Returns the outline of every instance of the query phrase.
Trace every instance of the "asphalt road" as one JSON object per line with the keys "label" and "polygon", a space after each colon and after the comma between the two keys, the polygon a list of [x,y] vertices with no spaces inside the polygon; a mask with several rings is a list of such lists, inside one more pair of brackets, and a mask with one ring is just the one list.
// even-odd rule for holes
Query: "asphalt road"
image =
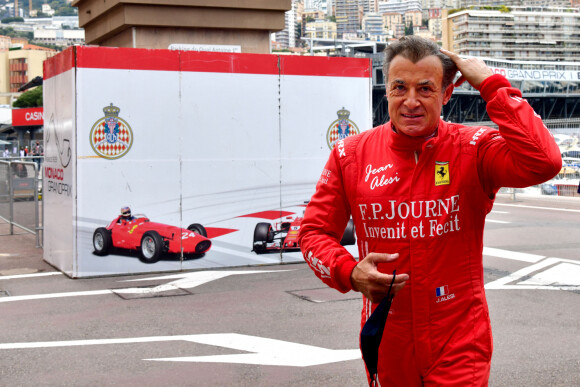
{"label": "asphalt road", "polygon": [[[325,287],[304,264],[236,268],[217,270],[72,280],[60,274],[41,260],[41,251],[34,248],[34,236],[0,236],[0,386],[99,386],[103,385],[176,386],[365,386],[366,382],[363,364],[357,349],[361,302],[356,293],[342,295]],[[494,335],[494,350],[490,386],[579,386],[580,376],[580,198],[520,198],[515,201],[503,196],[498,199],[486,225],[484,260],[486,289]]]}

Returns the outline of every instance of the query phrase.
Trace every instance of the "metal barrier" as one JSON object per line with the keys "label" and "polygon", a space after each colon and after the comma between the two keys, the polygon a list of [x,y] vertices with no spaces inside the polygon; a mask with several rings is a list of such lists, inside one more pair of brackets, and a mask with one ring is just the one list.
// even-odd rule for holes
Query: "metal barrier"
{"label": "metal barrier", "polygon": [[43,229],[42,218],[42,202],[39,198],[42,182],[42,178],[39,174],[39,163],[17,159],[4,159],[0,161],[0,218],[9,224],[9,234],[14,235],[16,227],[25,232],[35,234],[37,247],[42,247],[42,234]]}
{"label": "metal barrier", "polygon": [[580,193],[578,192],[580,181],[580,158],[563,157],[563,166],[559,174],[553,179],[541,185],[540,186],[542,195],[553,195],[571,197],[580,197]]}
{"label": "metal barrier", "polygon": [[[555,177],[552,180],[531,188],[536,190],[538,195],[551,195],[556,196],[579,197],[578,189],[580,182],[580,118],[571,118],[567,119],[561,119],[543,120],[546,126],[554,136],[562,154],[563,158],[563,166],[561,172]],[[503,188],[498,192],[501,194],[509,194],[514,201],[516,198],[516,193],[525,192],[525,189]],[[487,120],[486,122],[466,123],[466,125],[473,126],[485,126],[497,128],[497,124]]]}

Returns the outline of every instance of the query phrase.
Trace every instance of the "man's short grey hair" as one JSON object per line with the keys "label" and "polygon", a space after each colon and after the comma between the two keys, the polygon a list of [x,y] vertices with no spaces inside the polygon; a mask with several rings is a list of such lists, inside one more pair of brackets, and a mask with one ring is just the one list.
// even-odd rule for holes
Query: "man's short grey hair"
{"label": "man's short grey hair", "polygon": [[387,46],[385,50],[385,61],[383,67],[383,71],[385,83],[387,84],[389,67],[391,62],[396,56],[400,55],[414,63],[416,63],[426,57],[433,55],[437,57],[441,60],[443,71],[443,75],[442,86],[444,91],[452,82],[457,72],[457,68],[454,62],[446,55],[440,52],[439,47],[436,43],[430,40],[412,35],[401,37],[398,41]]}

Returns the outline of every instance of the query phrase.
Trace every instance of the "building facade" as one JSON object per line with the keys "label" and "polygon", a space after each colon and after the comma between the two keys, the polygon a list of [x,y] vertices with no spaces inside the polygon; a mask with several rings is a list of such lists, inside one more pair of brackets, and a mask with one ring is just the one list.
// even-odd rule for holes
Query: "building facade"
{"label": "building facade", "polygon": [[342,37],[346,34],[356,34],[360,29],[360,21],[359,0],[335,0],[335,14],[337,26],[337,32],[339,37]]}
{"label": "building facade", "polygon": [[292,8],[285,12],[285,27],[282,31],[276,32],[275,37],[276,42],[280,43],[283,48],[292,48],[296,47],[297,39],[299,38],[298,29],[298,14],[302,14],[303,8],[303,4],[298,1],[294,0],[292,3]]}
{"label": "building facade", "polygon": [[304,9],[307,10],[313,10],[313,9],[322,11],[327,15],[331,14],[332,8],[332,1],[330,0],[304,0]]}
{"label": "building facade", "polygon": [[378,12],[378,0],[360,0],[363,8],[363,11],[365,14]]}
{"label": "building facade", "polygon": [[442,13],[441,8],[428,8],[428,28],[432,35],[438,38],[440,38],[442,34],[442,21],[441,17]]}
{"label": "building facade", "polygon": [[337,39],[337,32],[336,23],[331,21],[323,20],[314,20],[316,21],[309,22],[305,24],[305,37],[312,39]]}
{"label": "building facade", "polygon": [[285,29],[285,12],[292,8],[291,0],[246,0],[242,1],[228,0],[197,0],[193,1],[175,0],[109,0],[105,1],[83,0],[74,0],[71,5],[78,8],[79,26],[85,29],[85,39],[87,44],[114,47],[125,47],[155,49],[166,49],[173,44],[238,45],[243,53],[270,53],[271,41],[271,33]]}
{"label": "building facade", "polygon": [[520,7],[510,7],[509,12],[497,10],[469,9],[449,14],[449,10],[443,8],[442,19],[442,46],[461,55],[477,56],[515,60],[521,60],[580,61],[580,13],[564,8]]}
{"label": "building facade", "polygon": [[390,13],[394,12],[403,14],[407,12],[413,11],[417,11],[422,12],[422,7],[421,0],[392,0],[388,1],[382,1],[378,3],[378,13]]}
{"label": "building facade", "polygon": [[10,104],[12,99],[13,93],[16,93],[21,86],[27,83],[37,76],[43,76],[43,61],[57,54],[56,50],[47,49],[39,47],[25,45],[22,49],[0,51],[0,104]]}
{"label": "building facade", "polygon": [[422,12],[418,10],[412,10],[404,13],[404,20],[406,27],[410,27],[411,23],[414,27],[420,27],[422,24]]}
{"label": "building facade", "polygon": [[366,13],[363,18],[362,23],[362,29],[364,33],[366,38],[370,38],[372,40],[383,40],[386,36],[386,32],[384,28],[383,19],[382,15],[378,13]]}
{"label": "building facade", "polygon": [[403,14],[396,12],[387,12],[382,14],[383,18],[383,23],[385,27],[393,37],[398,38],[404,35],[405,26],[403,20]]}
{"label": "building facade", "polygon": [[78,44],[84,44],[84,29],[35,29],[33,33],[33,39],[35,43],[51,44],[57,46],[65,47]]}

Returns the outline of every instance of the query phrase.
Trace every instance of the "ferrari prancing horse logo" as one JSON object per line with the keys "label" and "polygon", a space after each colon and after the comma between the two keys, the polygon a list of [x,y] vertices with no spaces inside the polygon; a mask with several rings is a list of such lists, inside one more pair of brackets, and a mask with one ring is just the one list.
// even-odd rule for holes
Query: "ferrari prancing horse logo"
{"label": "ferrari prancing horse logo", "polygon": [[450,183],[449,166],[449,162],[437,162],[436,160],[435,165],[435,186],[445,185],[449,185]]}

